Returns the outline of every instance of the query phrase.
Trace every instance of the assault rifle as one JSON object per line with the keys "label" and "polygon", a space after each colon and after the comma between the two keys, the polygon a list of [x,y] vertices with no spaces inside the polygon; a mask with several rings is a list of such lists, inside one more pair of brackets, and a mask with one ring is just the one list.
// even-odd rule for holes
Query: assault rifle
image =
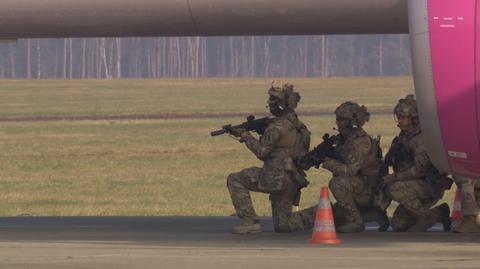
{"label": "assault rifle", "polygon": [[380,174],[378,180],[378,184],[375,191],[374,204],[375,206],[383,211],[385,211],[391,203],[392,199],[385,193],[385,188],[387,183],[384,182],[384,177],[389,174],[389,168],[392,167],[396,172],[398,169],[398,163],[413,162],[413,154],[409,152],[407,148],[402,145],[398,136],[393,139],[388,152],[385,156],[384,161],[380,169]]}
{"label": "assault rifle", "polygon": [[404,167],[406,164],[413,164],[414,160],[414,153],[412,152],[406,147],[402,145],[398,136],[393,139],[391,146],[384,159],[384,163],[381,169],[380,175],[384,176],[389,173],[389,167],[393,167],[395,171],[405,169],[402,167],[398,167],[398,164],[403,164]]}
{"label": "assault rifle", "polygon": [[383,164],[381,168],[380,175],[381,177],[385,176],[389,174],[389,167],[393,167],[395,156],[400,149],[399,137],[395,137],[392,142],[391,146],[389,150],[385,156]]}
{"label": "assault rifle", "polygon": [[244,129],[247,131],[253,131],[259,134],[263,134],[268,125],[273,119],[273,117],[266,117],[257,119],[256,120],[254,115],[250,115],[246,118],[246,122],[244,122],[238,125],[233,125],[229,124],[222,126],[222,128],[218,130],[214,131],[210,133],[211,136],[215,136],[222,135],[226,133],[230,133],[232,129]]}
{"label": "assault rifle", "polygon": [[335,158],[334,148],[339,136],[335,135],[331,135],[327,133],[322,136],[323,142],[319,144],[311,151],[296,160],[296,164],[303,170],[307,170],[311,167],[314,166],[318,169],[320,165],[324,162],[326,157]]}

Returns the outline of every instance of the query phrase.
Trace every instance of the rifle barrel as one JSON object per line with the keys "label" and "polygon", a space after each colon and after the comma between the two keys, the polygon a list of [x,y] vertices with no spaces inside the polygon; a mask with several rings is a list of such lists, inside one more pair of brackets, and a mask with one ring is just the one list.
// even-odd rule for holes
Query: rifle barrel
{"label": "rifle barrel", "polygon": [[226,130],[225,129],[221,129],[219,130],[213,131],[209,134],[212,136],[216,136],[221,135],[226,133]]}

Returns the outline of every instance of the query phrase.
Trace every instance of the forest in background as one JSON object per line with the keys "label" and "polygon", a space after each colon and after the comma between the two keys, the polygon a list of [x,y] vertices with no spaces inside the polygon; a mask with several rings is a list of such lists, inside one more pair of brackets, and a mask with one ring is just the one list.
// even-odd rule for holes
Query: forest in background
{"label": "forest in background", "polygon": [[341,36],[276,36],[214,37],[161,37],[139,38],[75,38],[53,39],[26,39],[15,42],[0,43],[0,79],[83,79],[193,77],[316,77],[343,76],[394,76],[411,74],[411,61],[408,35],[343,35]]}

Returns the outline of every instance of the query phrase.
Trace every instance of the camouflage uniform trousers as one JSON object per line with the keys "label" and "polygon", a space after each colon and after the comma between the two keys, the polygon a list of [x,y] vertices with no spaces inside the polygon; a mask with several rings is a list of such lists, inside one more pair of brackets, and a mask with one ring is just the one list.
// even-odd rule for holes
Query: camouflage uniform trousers
{"label": "camouflage uniform trousers", "polygon": [[434,191],[430,184],[421,179],[414,179],[412,180],[400,180],[389,183],[386,187],[386,193],[392,200],[396,201],[400,204],[394,212],[391,222],[391,225],[394,231],[405,231],[417,223],[417,218],[422,217],[430,216],[433,212],[430,208],[439,201],[438,195],[434,195]]}
{"label": "camouflage uniform trousers", "polygon": [[341,226],[347,223],[353,223],[362,225],[364,223],[362,213],[366,213],[372,207],[373,191],[369,184],[366,177],[356,176],[352,177],[340,176],[336,176],[331,179],[329,183],[329,188],[337,201],[333,208],[336,227]]}
{"label": "camouflage uniform trousers", "polygon": [[467,216],[470,215],[476,215],[480,214],[480,208],[479,210],[480,202],[480,180],[474,180],[466,178],[456,178],[455,181],[457,185],[461,188],[462,196],[461,206],[463,214]]}
{"label": "camouflage uniform trousers", "polygon": [[262,169],[257,167],[252,167],[243,170],[237,173],[229,174],[227,181],[227,186],[238,217],[244,220],[254,221],[257,217],[251,200],[250,191],[269,193],[271,202],[273,223],[275,232],[288,232],[311,229],[313,227],[315,219],[316,207],[312,207],[296,212],[292,212],[292,206],[297,190],[297,185],[290,180],[286,179],[281,190],[273,193],[259,189],[258,182],[262,174]]}

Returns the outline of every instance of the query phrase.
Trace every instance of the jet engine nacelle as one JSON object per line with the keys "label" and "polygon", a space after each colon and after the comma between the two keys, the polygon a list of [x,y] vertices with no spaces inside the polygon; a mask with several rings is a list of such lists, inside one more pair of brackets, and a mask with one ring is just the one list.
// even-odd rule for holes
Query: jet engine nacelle
{"label": "jet engine nacelle", "polygon": [[477,89],[478,85],[478,71],[476,67],[479,62],[478,29],[480,22],[477,13],[480,9],[475,0],[409,0],[409,18],[413,60],[414,78],[421,124],[426,140],[429,153],[435,164],[443,170],[461,176],[476,178],[480,177],[480,165],[479,122],[480,94]]}

